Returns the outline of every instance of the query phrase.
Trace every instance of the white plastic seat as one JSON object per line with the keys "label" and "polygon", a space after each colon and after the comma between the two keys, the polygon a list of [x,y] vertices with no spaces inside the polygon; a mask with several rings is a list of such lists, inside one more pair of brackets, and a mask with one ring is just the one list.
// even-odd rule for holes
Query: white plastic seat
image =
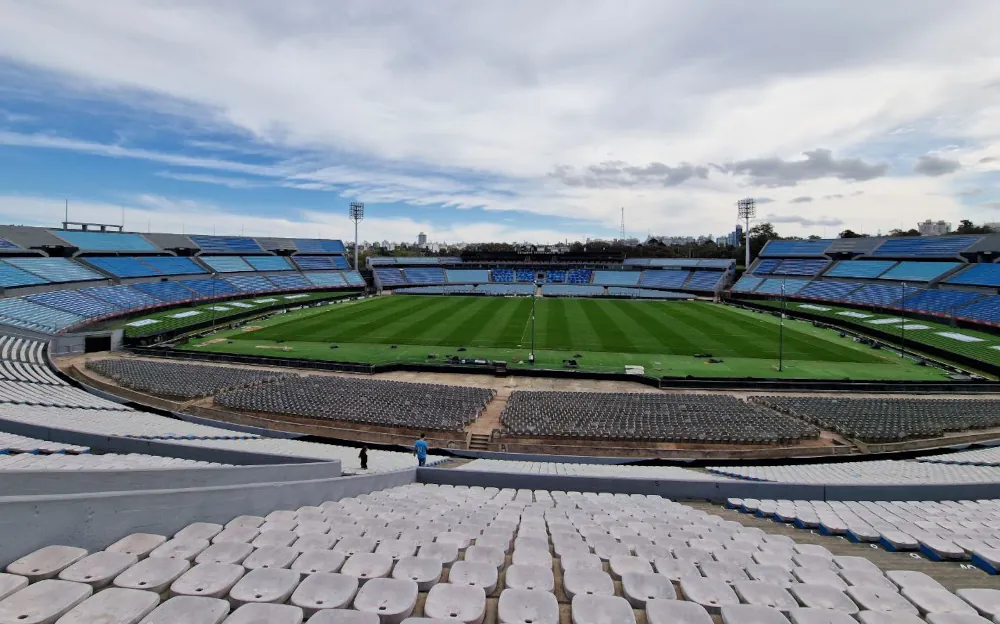
{"label": "white plastic seat", "polygon": [[348,557],[357,554],[373,553],[376,547],[376,543],[373,539],[361,537],[352,537],[339,540],[332,550],[335,552],[339,552]]}
{"label": "white plastic seat", "polygon": [[927,614],[926,619],[929,624],[993,624],[995,623],[978,615],[974,615],[966,613],[945,612]]}
{"label": "white plastic seat", "polygon": [[28,585],[28,579],[22,576],[4,573],[0,573],[0,600],[1,600],[22,589]]}
{"label": "white plastic seat", "polygon": [[880,572],[875,573],[859,569],[840,570],[840,575],[851,587],[878,587],[890,591],[898,592],[897,586]]}
{"label": "white plastic seat", "polygon": [[635,615],[630,605],[625,599],[615,596],[591,595],[577,595],[572,599],[571,610],[573,624],[635,624]]}
{"label": "white plastic seat", "polygon": [[212,543],[230,542],[251,543],[258,536],[260,532],[257,528],[247,525],[235,525],[237,526],[227,527],[211,540]]}
{"label": "white plastic seat", "polygon": [[872,587],[854,586],[847,590],[848,596],[864,611],[880,611],[892,613],[900,613],[917,615],[919,610],[893,590],[889,590],[876,586]]}
{"label": "white plastic seat", "polygon": [[31,584],[0,602],[0,622],[14,624],[48,624],[54,622],[59,618],[92,595],[93,589],[89,585],[60,580],[46,579]]}
{"label": "white plastic seat", "polygon": [[[111,588],[94,595],[73,608],[59,619],[59,624],[93,624],[97,622],[104,624],[136,624],[157,607],[160,601],[158,595],[152,592],[118,588]],[[135,555],[124,555],[131,557]]]}
{"label": "white plastic seat", "polygon": [[927,535],[920,538],[920,550],[931,559],[935,561],[957,560],[961,560],[965,559],[967,555],[965,550],[950,540],[941,538],[934,536]]}
{"label": "white plastic seat", "polygon": [[979,550],[974,551],[971,556],[973,564],[989,574],[994,575],[1000,574],[1000,549],[996,548],[984,548]]}
{"label": "white plastic seat", "polygon": [[239,527],[249,527],[255,529],[259,529],[266,521],[263,517],[247,515],[241,515],[228,522],[225,526],[226,528]]}
{"label": "white plastic seat", "polygon": [[380,624],[399,624],[412,614],[416,604],[418,593],[417,585],[413,581],[401,579],[380,579],[371,580],[362,587],[355,598],[354,607],[359,611],[375,614],[380,618]]}
{"label": "white plastic seat", "polygon": [[194,560],[195,564],[208,563],[233,564],[241,564],[250,554],[254,552],[254,547],[249,544],[234,542],[222,542],[213,544],[197,555]]}
{"label": "white plastic seat", "polygon": [[784,587],[774,584],[756,581],[740,581],[733,584],[734,589],[741,600],[748,605],[773,608],[785,612],[799,605],[794,598]]}
{"label": "white plastic seat", "polygon": [[272,624],[302,624],[304,617],[302,609],[294,606],[279,604],[246,604],[238,608],[225,620],[223,624],[259,624],[263,623]]}
{"label": "white plastic seat", "polygon": [[824,585],[832,587],[840,591],[846,591],[848,584],[838,574],[826,569],[802,568],[797,568],[793,571],[793,575],[798,582],[815,585]]}
{"label": "white plastic seat", "polygon": [[789,624],[788,619],[778,610],[767,606],[749,605],[726,605],[721,608],[722,624]]}
{"label": "white plastic seat", "polygon": [[551,567],[515,564],[508,567],[505,572],[505,587],[509,589],[519,589],[550,592],[554,592],[554,576]]}
{"label": "white plastic seat", "polygon": [[845,593],[827,585],[793,584],[790,588],[790,592],[803,607],[808,608],[836,610],[851,615],[858,613],[858,607]]}
{"label": "white plastic seat", "polygon": [[41,548],[14,561],[7,566],[6,572],[25,577],[32,583],[55,577],[64,569],[84,558],[88,553],[86,549],[58,545],[54,545]]}
{"label": "white plastic seat", "polygon": [[609,562],[609,566],[613,579],[620,580],[625,573],[653,573],[652,566],[644,559],[629,555],[617,555],[612,557]]}
{"label": "white plastic seat", "polygon": [[175,539],[171,539],[155,549],[149,555],[149,557],[156,558],[174,558],[192,561],[196,556],[209,547],[209,542],[203,539],[181,540]]}
{"label": "white plastic seat", "polygon": [[154,609],[140,624],[220,624],[229,613],[230,609],[229,603],[220,599],[185,596],[178,596],[168,600]]}
{"label": "white plastic seat", "polygon": [[138,562],[138,558],[134,555],[114,552],[98,551],[87,556],[61,571],[58,578],[62,580],[87,584],[97,590],[109,585],[117,576]]}
{"label": "white plastic seat", "polygon": [[134,555],[141,560],[148,556],[153,550],[167,541],[166,537],[161,535],[142,533],[136,533],[127,536],[108,546],[105,550],[111,552],[116,552]]}
{"label": "white plastic seat", "polygon": [[451,565],[448,578],[448,583],[456,585],[478,587],[483,589],[486,594],[491,594],[495,591],[498,580],[498,570],[491,563],[470,561],[458,561]]}
{"label": "white plastic seat", "polygon": [[502,568],[506,560],[504,553],[498,549],[482,546],[470,546],[466,551],[464,561],[487,563],[493,565],[498,570]]}
{"label": "white plastic seat", "polygon": [[170,587],[171,594],[175,596],[183,595],[216,598],[224,598],[232,588],[245,574],[245,569],[241,566],[233,564],[219,564],[207,563],[197,565],[193,567],[178,578]]}
{"label": "white plastic seat", "polygon": [[606,540],[602,539],[591,543],[594,554],[599,557],[604,561],[608,561],[615,556],[630,556],[632,552],[630,547],[622,543],[610,538]]}
{"label": "white plastic seat", "polygon": [[412,557],[416,553],[417,545],[414,541],[395,539],[382,541],[377,547],[375,551],[376,554],[389,556],[393,561],[397,561],[402,558],[407,557]]}
{"label": "white plastic seat", "polygon": [[431,558],[439,561],[445,566],[449,566],[454,562],[458,560],[459,552],[457,547],[453,544],[446,544],[435,542],[420,547],[416,555],[421,558]]}
{"label": "white plastic seat", "polygon": [[869,611],[862,611],[857,616],[861,624],[924,624],[923,620],[913,613],[891,612]]}
{"label": "white plastic seat", "polygon": [[332,573],[339,572],[347,558],[342,553],[326,550],[309,550],[301,553],[291,565],[290,569],[304,574],[325,573]]}
{"label": "white plastic seat", "polygon": [[546,591],[529,590],[509,588],[504,590],[500,596],[498,606],[498,619],[501,624],[559,624],[559,606],[554,594]]}
{"label": "white plastic seat", "polygon": [[721,581],[731,584],[737,581],[750,579],[741,567],[719,562],[709,562],[701,565],[701,571],[704,576],[709,579]]}
{"label": "white plastic seat", "polygon": [[316,521],[308,521],[300,522],[294,531],[298,537],[302,537],[308,535],[324,535],[328,534],[331,528],[330,524],[322,520]]}
{"label": "white plastic seat", "polygon": [[684,578],[680,580],[680,589],[683,596],[688,600],[702,606],[712,613],[717,613],[722,606],[729,605],[736,605],[740,603],[739,599],[729,584],[700,577],[698,578]]}
{"label": "white plastic seat", "polygon": [[282,603],[286,601],[296,588],[300,580],[300,573],[291,570],[285,569],[262,568],[250,571],[233,586],[229,593],[229,598],[232,604],[237,605],[252,603]]}
{"label": "white plastic seat", "polygon": [[978,615],[977,611],[965,601],[942,587],[918,586],[904,586],[901,590],[901,595],[918,609],[923,616],[932,613],[961,613],[973,615]]}
{"label": "white plastic seat", "polygon": [[905,587],[926,587],[943,588],[943,586],[931,577],[921,572],[905,570],[894,570],[886,573],[886,577],[901,590]]}
{"label": "white plastic seat", "polygon": [[783,587],[787,587],[794,582],[791,572],[783,568],[776,566],[754,564],[746,565],[746,572],[752,580],[762,582],[774,584]]}
{"label": "white plastic seat", "polygon": [[179,539],[184,540],[197,539],[210,540],[221,532],[225,528],[221,525],[212,523],[196,522],[187,526],[174,534],[173,539]]}
{"label": "white plastic seat", "polygon": [[597,595],[614,596],[614,582],[608,574],[600,570],[580,569],[563,571],[563,590],[569,600],[578,595]]}
{"label": "white plastic seat", "polygon": [[855,556],[834,556],[834,563],[842,570],[857,570],[866,571],[877,574],[883,573],[873,562],[866,558]]}
{"label": "white plastic seat", "polygon": [[657,572],[664,575],[673,582],[680,582],[687,578],[698,579],[703,578],[696,565],[688,561],[680,561],[670,558],[658,559],[654,564]]}
{"label": "white plastic seat", "polygon": [[336,543],[335,537],[328,534],[320,534],[312,533],[299,537],[291,546],[300,552],[315,550],[331,550]]}
{"label": "white plastic seat", "polygon": [[910,551],[919,549],[920,542],[906,532],[897,530],[883,530],[881,534],[880,542],[890,551]]}
{"label": "white plastic seat", "polygon": [[1000,590],[992,589],[977,589],[960,589],[956,591],[957,595],[971,606],[976,609],[978,613],[984,617],[996,620],[1000,615]]}
{"label": "white plastic seat", "polygon": [[632,607],[639,609],[644,608],[648,601],[658,599],[676,599],[676,593],[670,580],[664,576],[651,572],[625,572],[621,578],[623,595]]}
{"label": "white plastic seat", "polygon": [[788,617],[793,624],[857,624],[857,620],[846,613],[834,610],[817,608],[798,608],[789,610]]}
{"label": "white plastic seat", "polygon": [[268,568],[283,569],[290,567],[300,553],[292,547],[266,546],[258,548],[242,562],[243,567],[249,570]]}
{"label": "white plastic seat", "polygon": [[443,571],[443,566],[440,561],[425,557],[407,557],[399,560],[395,565],[391,576],[395,579],[403,579],[410,580],[416,583],[419,591],[425,592],[438,583]]}
{"label": "white plastic seat", "polygon": [[598,556],[593,554],[580,552],[572,552],[564,554],[560,558],[560,564],[563,571],[574,569],[587,569],[602,570],[604,565]]}
{"label": "white plastic seat", "polygon": [[647,602],[645,609],[648,624],[713,624],[713,620],[704,607],[695,603],[686,601],[666,599],[656,599]]}
{"label": "white plastic seat", "polygon": [[191,563],[183,559],[155,558],[146,558],[119,574],[113,581],[114,586],[126,589],[132,589],[149,591],[158,594],[163,594],[168,590],[171,584],[191,567]]}
{"label": "white plastic seat", "polygon": [[715,560],[711,552],[700,548],[683,547],[674,549],[673,552],[674,556],[678,561],[691,563],[697,565],[706,562],[710,562]]}
{"label": "white plastic seat", "polygon": [[299,536],[294,531],[264,530],[252,541],[252,545],[256,548],[277,547],[288,547],[297,540]]}
{"label": "white plastic seat", "polygon": [[359,588],[358,578],[342,574],[330,573],[317,573],[306,577],[298,586],[289,599],[289,603],[302,609],[307,617],[312,616],[315,612],[325,609],[344,609],[350,606]]}
{"label": "white plastic seat", "polygon": [[546,549],[528,548],[524,547],[518,548],[516,546],[512,556],[512,563],[515,564],[537,566],[546,567],[551,569],[553,564],[553,559],[547,548]]}
{"label": "white plastic seat", "polygon": [[362,585],[371,579],[388,577],[392,569],[393,559],[387,555],[368,553],[358,553],[347,558],[341,569],[341,573],[357,578]]}
{"label": "white plastic seat", "polygon": [[435,543],[446,544],[455,546],[459,550],[465,550],[470,547],[471,539],[468,535],[462,535],[462,534],[449,531],[437,534]]}
{"label": "white plastic seat", "polygon": [[544,539],[524,537],[519,537],[514,540],[514,549],[526,549],[543,550],[548,552],[549,547],[548,540]]}
{"label": "white plastic seat", "polygon": [[429,591],[424,606],[425,615],[432,618],[445,619],[457,619],[467,624],[481,624],[485,618],[486,604],[486,595],[484,590],[480,587],[445,584],[437,584]]}
{"label": "white plastic seat", "polygon": [[379,616],[376,614],[358,611],[351,609],[327,609],[319,612],[309,619],[309,624],[380,624]]}

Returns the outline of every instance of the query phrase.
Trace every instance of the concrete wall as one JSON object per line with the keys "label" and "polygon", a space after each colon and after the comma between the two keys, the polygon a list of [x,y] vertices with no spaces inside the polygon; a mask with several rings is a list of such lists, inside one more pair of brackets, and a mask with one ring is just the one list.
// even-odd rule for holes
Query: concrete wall
{"label": "concrete wall", "polygon": [[415,481],[415,469],[375,475],[198,488],[125,492],[109,492],[71,495],[6,497],[0,498],[0,569],[12,561],[43,546],[58,544],[82,547],[92,551],[99,550],[134,532],[144,532],[170,536],[188,524],[198,521],[224,523],[239,515],[264,515],[278,509],[294,510],[303,505],[316,505],[377,490],[405,485]]}

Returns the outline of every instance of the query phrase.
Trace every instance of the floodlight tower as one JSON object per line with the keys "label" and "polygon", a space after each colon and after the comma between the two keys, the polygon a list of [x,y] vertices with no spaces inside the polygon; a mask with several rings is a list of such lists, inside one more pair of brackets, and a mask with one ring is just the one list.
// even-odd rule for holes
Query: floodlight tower
{"label": "floodlight tower", "polygon": [[746,242],[745,270],[749,269],[750,265],[750,248],[749,221],[755,217],[755,202],[754,198],[745,198],[737,201],[738,213],[738,218],[744,222],[745,226],[744,234]]}
{"label": "floodlight tower", "polygon": [[354,269],[358,271],[360,270],[359,263],[358,223],[364,219],[364,202],[351,202],[349,210],[350,219],[354,222],[355,229],[354,250]]}

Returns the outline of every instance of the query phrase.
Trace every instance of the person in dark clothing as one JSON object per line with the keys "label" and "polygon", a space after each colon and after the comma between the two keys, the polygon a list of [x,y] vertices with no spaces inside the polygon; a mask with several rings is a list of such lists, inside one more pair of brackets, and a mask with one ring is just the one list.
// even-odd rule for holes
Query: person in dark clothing
{"label": "person in dark clothing", "polygon": [[368,451],[367,446],[363,445],[359,453],[359,457],[362,471],[368,469]]}

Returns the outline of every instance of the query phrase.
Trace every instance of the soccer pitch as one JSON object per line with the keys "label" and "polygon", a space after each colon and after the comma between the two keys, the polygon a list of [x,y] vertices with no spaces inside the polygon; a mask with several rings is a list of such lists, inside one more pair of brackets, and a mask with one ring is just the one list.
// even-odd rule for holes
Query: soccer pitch
{"label": "soccer pitch", "polygon": [[[784,372],[778,373],[779,320],[773,316],[706,302],[679,302],[545,298],[536,300],[535,338],[536,368],[563,368],[565,359],[576,359],[583,370],[623,373],[625,365],[644,366],[649,376],[768,377],[827,379],[944,380],[946,374],[885,351],[875,350],[803,321],[785,320],[783,334]],[[275,316],[262,323],[223,332],[184,345],[190,350],[378,364],[397,362],[439,362],[447,356],[504,360],[514,366],[526,366],[532,341],[531,298],[381,296],[352,303],[313,308]],[[722,362],[710,363],[708,355]]]}

